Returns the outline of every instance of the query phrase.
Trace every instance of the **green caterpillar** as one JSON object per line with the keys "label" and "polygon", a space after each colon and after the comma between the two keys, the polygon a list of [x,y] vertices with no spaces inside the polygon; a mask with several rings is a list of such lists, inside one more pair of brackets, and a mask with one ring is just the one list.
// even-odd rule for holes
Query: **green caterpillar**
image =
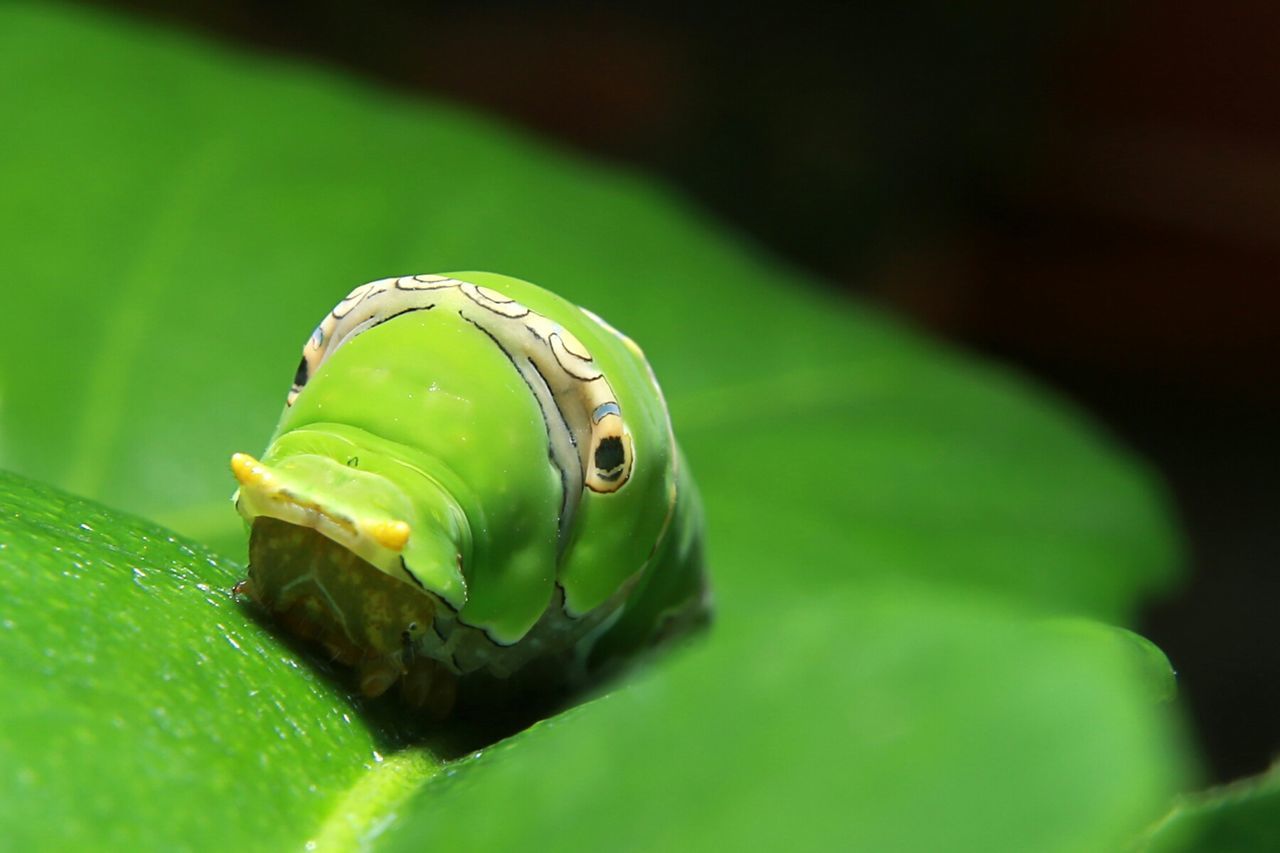
{"label": "green caterpillar", "polygon": [[407,701],[444,716],[454,703],[459,681],[476,676],[505,681],[529,675],[579,686],[644,650],[704,622],[709,611],[699,498],[675,442],[659,386],[638,345],[596,316],[530,283],[488,272],[384,278],[355,288],[324,319],[307,342],[281,419],[262,459],[235,453],[231,467],[240,485],[233,501],[251,528],[249,577],[236,588],[262,605],[295,634],[321,643],[336,660],[356,668],[362,692],[376,697],[398,682]]}

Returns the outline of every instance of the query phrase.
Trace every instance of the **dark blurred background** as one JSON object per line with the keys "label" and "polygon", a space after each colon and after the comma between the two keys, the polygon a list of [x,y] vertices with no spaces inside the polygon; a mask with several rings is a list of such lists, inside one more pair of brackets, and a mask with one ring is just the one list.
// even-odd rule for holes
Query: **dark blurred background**
{"label": "dark blurred background", "polygon": [[968,348],[1016,364],[1080,403],[1164,474],[1189,542],[1190,580],[1175,596],[1150,608],[1141,626],[1172,658],[1212,775],[1220,780],[1263,769],[1280,749],[1280,649],[1270,623],[1280,602],[1280,508],[1276,441],[1280,436],[1280,294],[1273,282],[1280,257],[1280,5],[1266,2],[948,3],[937,0],[881,0],[869,3],[674,4],[318,2],[116,0],[99,3],[254,49],[334,66],[398,89],[450,100],[505,118],[585,154],[659,175],[779,256]]}

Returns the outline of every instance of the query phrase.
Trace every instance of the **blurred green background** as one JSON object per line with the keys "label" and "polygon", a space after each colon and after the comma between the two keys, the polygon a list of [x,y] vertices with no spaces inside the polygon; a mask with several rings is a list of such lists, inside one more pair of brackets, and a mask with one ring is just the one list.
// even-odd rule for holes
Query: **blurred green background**
{"label": "blurred green background", "polygon": [[[1143,15],[1057,6],[964,13],[936,4],[799,7],[759,18],[683,10],[660,19],[618,9],[374,6],[351,18],[334,8],[228,4],[162,10],[28,4],[0,7],[0,95],[10,126],[0,158],[0,227],[8,321],[0,347],[0,466],[16,473],[0,478],[0,691],[0,826],[22,846],[395,848],[424,846],[597,848],[1118,849],[1145,839],[1161,849],[1256,849],[1274,825],[1270,784],[1191,796],[1197,786],[1265,768],[1275,742],[1264,618],[1221,603],[1266,594],[1261,455],[1250,456],[1271,401],[1257,382],[1272,330],[1229,271],[1235,242],[1194,242],[1244,219],[1195,220],[1203,199],[1268,201],[1247,176],[1215,182],[1214,147],[1111,123],[1089,92],[1109,91],[1114,115],[1156,124],[1167,113],[1132,111],[1106,71]],[[719,621],[710,637],[616,691],[490,747],[501,732],[435,728],[348,695],[323,665],[258,623],[226,594],[243,570],[243,534],[227,501],[229,453],[262,448],[310,327],[353,284],[385,274],[484,267],[531,279],[599,312],[642,343],[664,383],[679,436],[706,497]],[[1173,478],[1177,515],[1152,470],[1063,398],[1028,382],[1035,371],[1090,402]],[[1022,364],[1011,370],[932,341],[893,314]],[[1191,583],[1173,603],[1148,610],[1188,562],[1177,516],[1190,522]],[[1213,294],[1189,281],[1196,268],[1215,271]],[[1153,196],[1174,173],[1182,190]]]}
{"label": "blurred green background", "polygon": [[938,335],[1027,370],[1082,404],[1123,442],[1161,469],[1185,535],[1188,582],[1144,610],[1140,623],[1173,656],[1211,775],[1220,781],[1264,768],[1280,748],[1280,657],[1262,601],[1276,599],[1280,500],[1274,487],[1280,426],[1280,291],[1270,285],[1280,254],[1280,78],[1272,53],[1280,13],[1269,3],[1168,4],[1148,0],[954,4],[930,0],[735,4],[429,3],[377,0],[357,14],[337,3],[117,0],[108,4],[250,49],[334,67],[395,89],[466,105],[538,132],[577,153],[657,174],[788,263],[821,276],[820,284],[870,299]]}

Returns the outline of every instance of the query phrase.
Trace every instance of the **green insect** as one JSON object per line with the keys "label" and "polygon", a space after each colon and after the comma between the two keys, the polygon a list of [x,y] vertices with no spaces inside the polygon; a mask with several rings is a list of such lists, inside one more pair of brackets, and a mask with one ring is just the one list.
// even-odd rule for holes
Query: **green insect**
{"label": "green insect", "polygon": [[703,623],[709,613],[698,497],[677,447],[659,386],[639,347],[600,318],[530,283],[488,272],[384,278],[353,289],[324,319],[307,342],[280,421],[261,461],[242,453],[231,458],[240,487],[233,500],[251,528],[249,577],[236,588],[262,605],[290,631],[324,646],[336,661],[355,667],[363,693],[376,697],[398,682],[405,699],[440,716],[449,713],[461,684],[532,679],[581,686],[640,653]]}

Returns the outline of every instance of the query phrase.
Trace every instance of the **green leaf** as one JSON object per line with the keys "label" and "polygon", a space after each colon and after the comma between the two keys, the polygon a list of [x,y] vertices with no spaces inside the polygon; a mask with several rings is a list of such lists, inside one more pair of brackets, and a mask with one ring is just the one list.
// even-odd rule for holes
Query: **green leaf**
{"label": "green leaf", "polygon": [[0,784],[0,832],[19,846],[213,847],[490,846],[809,846],[1114,849],[1158,816],[1185,776],[1187,747],[1170,718],[1168,665],[1155,649],[1091,620],[1119,622],[1173,577],[1177,546],[1149,476],[1067,406],[1012,375],[937,346],[751,249],[645,179],[573,160],[515,132],[441,105],[401,98],[318,71],[232,53],[179,35],[59,6],[0,6],[0,91],[9,131],[0,165],[0,233],[6,234],[6,334],[0,337],[0,464],[153,520],[238,557],[245,548],[225,461],[234,450],[258,451],[271,431],[303,342],[318,319],[355,283],[394,273],[486,268],[531,279],[599,312],[640,341],[655,365],[705,501],[719,621],[706,640],[623,689],[461,762],[438,763],[466,733],[435,732],[421,748],[422,727],[355,701],[228,597],[238,566],[146,524],[17,480],[4,480],[0,534],[0,766],[18,768]]}
{"label": "green leaf", "polygon": [[1165,803],[1182,770],[1167,718],[1153,709],[1140,682],[1132,678],[1133,657],[1120,643],[1032,622],[988,603],[911,588],[851,585],[769,607],[753,626],[740,624],[639,683],[550,723],[542,724],[437,776],[403,809],[405,817],[389,829],[387,849],[513,849],[542,843],[560,850],[850,849],[857,850],[1108,850],[1121,848]]}
{"label": "green leaf", "polygon": [[197,842],[208,849],[284,849],[297,846],[327,824],[341,827],[349,811],[360,824],[361,798],[394,802],[397,776],[408,765],[414,783],[437,766],[428,752],[408,752],[387,770],[382,757],[399,745],[394,730],[374,727],[329,680],[253,620],[230,592],[244,570],[149,525],[0,472],[0,696],[0,832],[11,849],[172,849]]}
{"label": "green leaf", "polygon": [[1280,772],[1274,768],[1263,775],[1182,799],[1145,837],[1140,849],[1146,853],[1249,853],[1274,849],[1280,834]]}
{"label": "green leaf", "polygon": [[256,623],[228,592],[242,570],[138,521],[0,473],[0,691],[10,699],[0,709],[0,825],[13,845],[171,848],[198,838],[203,846],[277,849],[313,840],[323,849],[345,849],[361,839],[391,849],[457,844],[467,849],[512,849],[532,838],[554,838],[562,849],[703,849],[714,841],[732,848],[788,843],[794,849],[853,845],[863,849],[1109,849],[1130,838],[1158,812],[1185,772],[1168,712],[1152,701],[1149,685],[1169,671],[1162,657],[1093,625],[1029,620],[1008,608],[915,586],[845,584],[824,594],[775,600],[762,589],[748,611],[768,618],[726,618],[715,636],[632,686],[443,769],[423,748],[404,749],[383,760],[403,740]]}

